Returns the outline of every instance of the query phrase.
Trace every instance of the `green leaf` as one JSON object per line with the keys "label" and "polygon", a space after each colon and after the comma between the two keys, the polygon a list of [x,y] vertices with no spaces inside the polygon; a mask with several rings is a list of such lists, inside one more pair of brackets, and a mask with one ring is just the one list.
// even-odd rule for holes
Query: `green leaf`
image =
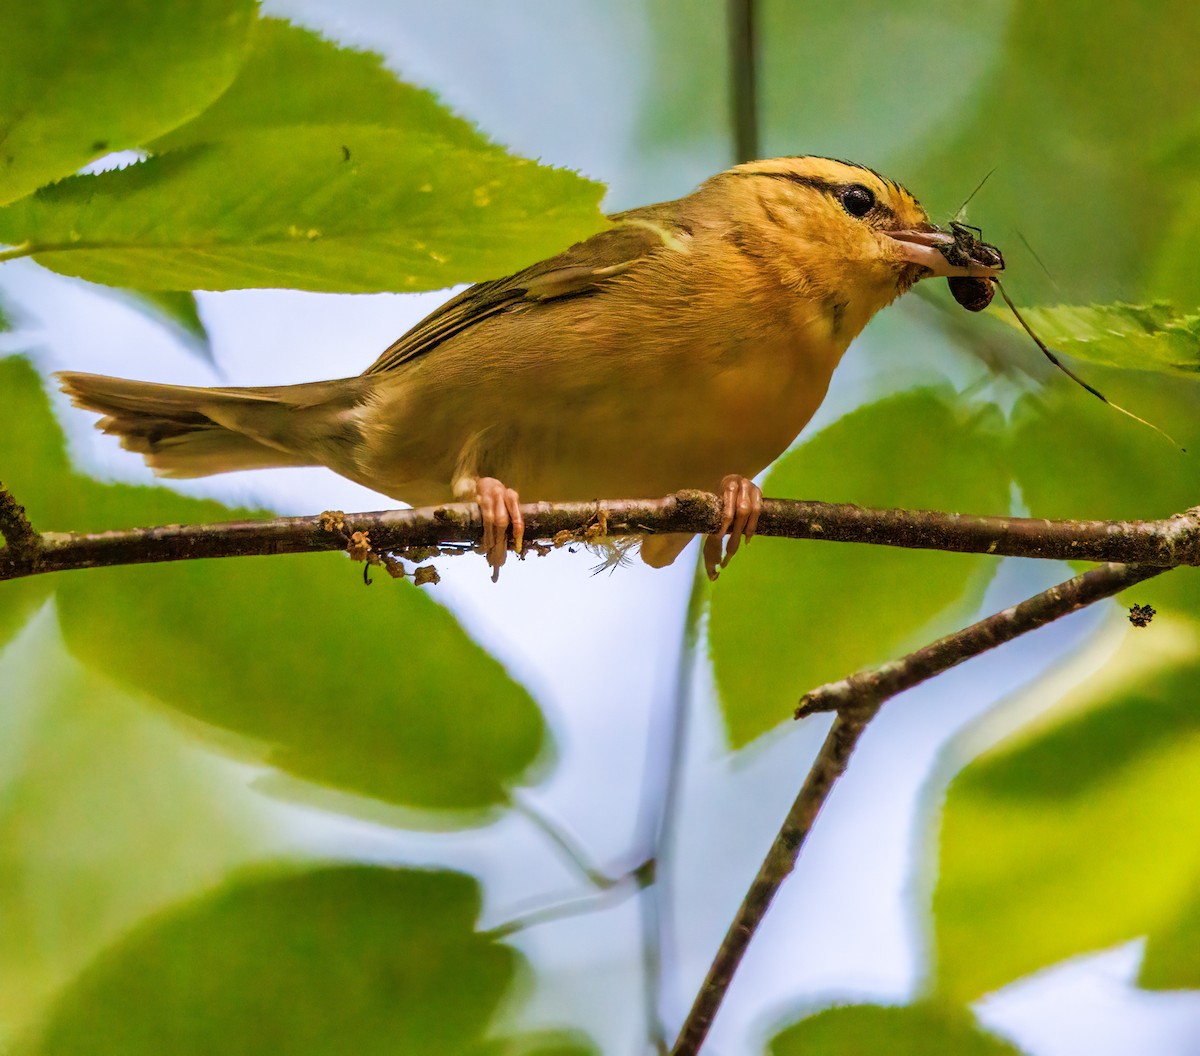
{"label": "green leaf", "polygon": [[[10,427],[0,430],[0,481],[25,509],[35,529],[45,530],[53,526],[44,521],[48,498],[67,471],[62,435],[50,416],[35,376],[25,360],[16,357],[0,358],[0,406]],[[47,576],[37,576],[26,579],[0,583],[0,646],[4,645],[53,592],[53,585]]]}
{"label": "green leaf", "polygon": [[[1177,373],[1193,376],[1200,370],[1200,315],[1182,315],[1166,302],[1142,306],[1119,303],[1086,306],[1066,305],[1021,308],[1022,314],[1035,332],[1053,350],[1079,359],[1125,369]],[[1006,307],[994,309],[993,314],[1016,329],[1021,325]]]}
{"label": "green leaf", "polygon": [[142,290],[125,290],[121,292],[129,298],[133,305],[154,318],[169,325],[188,347],[197,352],[205,362],[213,363],[210,340],[205,326],[200,316],[195,295],[190,291]]}
{"label": "green leaf", "polygon": [[774,1036],[767,1045],[770,1056],[928,1056],[933,1053],[944,1053],[956,1056],[1020,1056],[1021,1050],[981,1028],[969,1013],[959,1009],[931,1004],[909,1006],[848,1005],[829,1008],[803,1019]]}
{"label": "green leaf", "polygon": [[229,86],[240,64],[257,5],[251,0],[165,0],[153,4],[140,0],[41,0],[0,4],[0,203],[11,202],[53,179],[69,175],[92,160],[113,151],[138,146],[198,114]]}
{"label": "green leaf", "polygon": [[34,1051],[57,1056],[115,1054],[257,1054],[275,1052],[298,1056],[411,1052],[439,1056],[475,1053],[521,962],[516,952],[473,930],[481,901],[476,883],[464,875],[350,865],[261,871],[234,879],[213,894],[147,921],[97,960],[62,997],[34,1045]]}
{"label": "green leaf", "polygon": [[43,577],[32,577],[28,579],[6,582],[0,585],[0,648],[7,644],[53,592],[51,584],[44,582]]}
{"label": "green leaf", "polygon": [[1196,680],[1200,677],[1200,624],[1160,614],[1148,630],[1129,630],[1116,655],[1055,705],[1052,711],[972,762],[951,783],[941,823],[939,876],[933,902],[936,936],[936,985],[944,997],[969,1001],[1071,956],[1108,947],[1173,923],[1200,884],[1200,841],[1194,804],[1200,793],[1200,713],[1194,705]]}
{"label": "green leaf", "polygon": [[0,241],[31,242],[34,259],[56,271],[114,285],[143,289],[222,289],[283,286],[318,291],[363,292],[422,290],[498,276],[552,254],[604,226],[597,205],[603,188],[576,175],[487,150],[459,147],[424,132],[347,124],[233,133],[219,143],[176,150],[118,170],[73,177],[0,210]]}
{"label": "green leaf", "polygon": [[399,81],[378,55],[335,45],[312,32],[278,19],[264,18],[254,24],[249,52],[231,87],[201,115],[147,145],[156,153],[224,139],[237,132],[295,127],[358,124],[422,132],[459,147],[502,152],[468,122],[446,109],[431,92]]}
{"label": "green leaf", "polygon": [[65,636],[74,654],[121,684],[253,742],[242,747],[277,767],[304,779],[390,803],[434,809],[479,809],[507,801],[507,786],[539,758],[546,732],[536,705],[495,659],[469,640],[451,614],[415,586],[386,579],[364,588],[360,568],[334,555],[298,555],[87,571],[59,585],[59,608]]}
{"label": "green leaf", "polygon": [[[534,702],[495,659],[470,640],[450,614],[414,585],[383,578],[370,588],[363,587],[360,569],[336,554],[192,562],[90,570],[53,578],[64,635],[73,653],[120,684],[239,737],[238,749],[309,781],[394,804],[446,810],[481,810],[507,801],[507,788],[547,751],[545,724]],[[70,472],[39,381],[23,360],[0,361],[0,417],[23,425],[0,433],[0,463],[36,525],[43,528],[91,530],[169,523],[202,523],[251,515],[178,495],[166,489],[99,484]]]}
{"label": "green leaf", "polygon": [[[710,617],[710,643],[725,720],[733,745],[738,747],[790,717],[798,699],[808,689],[888,658],[968,617],[979,601],[996,564],[987,556],[902,550],[883,546],[762,539],[737,556],[714,589]],[[764,493],[774,497],[818,498],[828,501],[980,513],[1004,513],[1008,508],[1009,478],[997,455],[1001,441],[992,415],[961,406],[964,399],[947,390],[915,390],[852,412],[779,460],[764,482]]]}
{"label": "green leaf", "polygon": [[1200,894],[1194,893],[1173,919],[1152,931],[1150,935],[1138,980],[1139,986],[1154,990],[1200,990]]}
{"label": "green leaf", "polygon": [[95,954],[148,912],[213,884],[226,870],[267,852],[278,841],[271,828],[276,822],[240,780],[229,782],[229,765],[197,749],[178,729],[78,665],[65,650],[48,613],[0,659],[0,881],[0,1024],[27,1025],[53,995]]}

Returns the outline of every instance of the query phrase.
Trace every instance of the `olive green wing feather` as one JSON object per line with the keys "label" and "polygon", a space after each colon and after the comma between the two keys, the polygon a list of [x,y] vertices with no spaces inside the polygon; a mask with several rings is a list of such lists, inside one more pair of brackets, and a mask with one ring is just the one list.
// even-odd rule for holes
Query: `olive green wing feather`
{"label": "olive green wing feather", "polygon": [[489,317],[522,306],[591,294],[602,288],[605,283],[658,253],[683,250],[690,231],[686,224],[665,213],[663,205],[634,210],[611,217],[615,225],[564,251],[506,278],[475,284],[443,305],[394,342],[364,373],[375,374],[385,373],[426,354],[450,338]]}

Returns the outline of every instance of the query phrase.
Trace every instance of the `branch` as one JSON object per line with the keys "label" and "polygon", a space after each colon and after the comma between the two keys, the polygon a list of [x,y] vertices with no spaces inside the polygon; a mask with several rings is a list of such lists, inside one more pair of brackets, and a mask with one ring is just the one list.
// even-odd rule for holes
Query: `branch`
{"label": "branch", "polygon": [[[765,499],[758,535],[1065,560],[1107,561],[1169,567],[1200,564],[1200,508],[1152,521],[1077,521],[978,516],[931,511],[871,509],[848,504]],[[33,562],[19,560],[6,527],[12,553],[0,549],[0,581],[32,574],[82,568],[208,558],[345,550],[346,535],[328,528],[328,517],[295,517],[198,525],[177,525],[96,533],[43,533]],[[522,505],[527,540],[554,540],[664,533],[713,533],[720,524],[721,499],[707,492],[683,491],[663,499]],[[346,531],[368,533],[372,549],[382,553],[479,542],[483,524],[476,504],[450,504],[444,506],[344,515]]]}
{"label": "branch", "polygon": [[735,163],[754,161],[759,158],[757,90],[756,83],[758,46],[756,24],[756,0],[727,0],[728,33],[730,48],[730,76]]}
{"label": "branch", "polygon": [[[0,570],[11,565],[17,569],[31,570],[41,549],[41,538],[28,520],[24,507],[18,504],[14,496],[0,482],[0,534],[6,545],[4,550],[0,552]],[[4,576],[0,572],[0,578],[10,578]]]}
{"label": "branch", "polygon": [[672,1051],[672,1056],[692,1056],[699,1051],[745,952],[783,882],[793,870],[816,817],[845,769],[863,731],[887,699],[945,670],[1034,629],[1163,572],[1168,569],[1107,564],[1091,570],[879,668],[822,686],[803,697],[796,717],[826,710],[837,711],[836,719],[806,779],[723,940]]}
{"label": "branch", "polygon": [[899,659],[814,689],[802,698],[795,712],[796,720],[818,712],[864,710],[872,715],[886,700],[978,655],[1077,610],[1169,570],[1159,567],[1110,564],[1095,568],[928,645]]}

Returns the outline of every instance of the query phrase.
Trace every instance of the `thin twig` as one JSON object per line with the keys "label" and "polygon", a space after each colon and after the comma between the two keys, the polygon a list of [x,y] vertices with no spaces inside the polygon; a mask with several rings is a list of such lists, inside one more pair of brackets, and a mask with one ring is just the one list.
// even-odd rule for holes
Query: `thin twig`
{"label": "thin twig", "polygon": [[[766,499],[756,532],[760,535],[1063,560],[1109,561],[1169,567],[1200,564],[1200,508],[1152,521],[1081,521],[979,516],[919,510],[871,509],[848,504]],[[199,525],[176,525],[99,533],[42,533],[35,567],[27,567],[0,549],[0,580],[60,570],[193,559],[345,550],[346,534],[322,527],[322,517],[293,517]],[[387,552],[478,542],[482,531],[481,515],[475,503],[344,515],[347,532],[367,532],[374,551]],[[610,500],[603,502],[606,533],[610,537],[659,533],[711,533],[720,523],[721,499],[707,492],[685,491],[657,500]],[[523,504],[527,540],[582,538],[587,527],[596,528],[600,503]]]}
{"label": "thin twig", "polygon": [[665,968],[667,951],[675,936],[673,907],[669,890],[672,859],[682,800],[686,743],[689,735],[689,715],[700,634],[700,622],[711,586],[701,562],[696,562],[686,615],[684,620],[672,699],[664,712],[664,727],[661,738],[666,744],[666,751],[660,751],[654,736],[648,737],[644,790],[637,827],[657,865],[655,883],[647,886],[640,898],[643,958],[643,996],[651,1050],[666,1056],[670,1046],[664,1014]]}
{"label": "thin twig", "polygon": [[643,885],[642,875],[636,870],[613,886],[595,893],[540,907],[488,930],[483,933],[488,937],[499,941],[531,928],[612,907],[641,889]]}
{"label": "thin twig", "polygon": [[730,79],[735,161],[741,163],[756,160],[759,156],[758,130],[756,0],[728,0],[728,18],[730,50]]}
{"label": "thin twig", "polygon": [[1168,570],[1160,567],[1108,564],[1093,569],[919,649],[902,658],[814,689],[802,698],[794,714],[797,719],[821,712],[864,708],[872,712],[885,701],[971,658],[1077,610]]}
{"label": "thin twig", "polygon": [[867,721],[863,715],[837,717],[782,827],[749,889],[722,943],[672,1049],[672,1056],[693,1056],[701,1047],[749,943],[783,881],[793,870],[801,848],[820,810],[836,782],[842,775]]}
{"label": "thin twig", "polygon": [[512,811],[520,814],[544,835],[550,843],[573,868],[580,877],[598,890],[606,890],[621,883],[626,877],[611,877],[591,863],[581,845],[559,825],[522,795],[514,794],[511,803]]}
{"label": "thin twig", "polygon": [[0,250],[0,263],[22,258],[32,255],[36,250],[34,246],[28,242],[3,250]]}
{"label": "thin twig", "polygon": [[1160,573],[1167,569],[1109,565],[1091,570],[878,669],[820,687],[805,696],[796,716],[820,710],[837,710],[835,721],[806,779],[723,940],[672,1051],[672,1056],[692,1056],[699,1051],[745,952],[782,883],[793,870],[812,825],[847,763],[865,728],[888,698],[969,658]]}
{"label": "thin twig", "polygon": [[32,571],[33,564],[41,549],[41,538],[28,519],[24,507],[19,504],[11,493],[0,482],[0,535],[6,544],[4,553],[0,557],[0,564],[11,562],[14,566]]}

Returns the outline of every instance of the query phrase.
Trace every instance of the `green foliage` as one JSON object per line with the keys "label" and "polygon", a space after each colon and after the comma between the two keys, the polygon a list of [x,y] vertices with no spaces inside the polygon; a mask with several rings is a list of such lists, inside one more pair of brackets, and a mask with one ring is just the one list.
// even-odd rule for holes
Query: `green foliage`
{"label": "green foliage", "polygon": [[[738,747],[789,718],[802,692],[887,658],[929,636],[949,630],[976,608],[995,565],[987,556],[950,554],[854,544],[804,543],[765,538],[757,541],[726,570],[713,594],[710,619],[710,644],[727,728],[733,744]],[[1003,440],[994,412],[963,410],[961,399],[948,390],[913,390],[855,411],[796,448],[774,466],[763,485],[766,495],[897,507],[1004,513],[1009,503],[1009,480],[999,456]],[[916,471],[896,473],[897,464]]]}
{"label": "green foliage", "polygon": [[307,128],[334,125],[359,124],[399,130],[421,130],[456,147],[504,154],[468,122],[447,110],[431,92],[397,80],[376,54],[340,47],[307,30],[278,19],[261,18],[253,26],[248,53],[230,88],[201,114],[148,144],[157,153],[221,140],[237,132],[292,129],[302,136]]}
{"label": "green foliage", "polygon": [[480,898],[474,882],[463,875],[331,864],[325,867],[264,870],[234,878],[208,897],[148,920],[90,967],[57,1003],[32,1051],[47,1054],[186,1054],[286,1052],[298,1056],[416,1052],[440,1056],[464,1056],[491,1051],[483,1037],[520,961],[513,951],[474,931]]}
{"label": "green foliage", "polygon": [[[1127,420],[1063,379],[1051,393],[1027,398],[1016,408],[1007,459],[1026,505],[1040,516],[1068,519],[1140,519],[1168,517],[1200,502],[1200,466],[1195,456],[1181,452],[1144,427]],[[1194,384],[1174,379],[1165,400],[1151,392],[1138,399],[1139,409],[1163,422],[1191,451],[1199,450],[1200,426],[1189,406],[1200,391]],[[1196,568],[1181,568],[1136,588],[1138,598],[1200,616]]]}
{"label": "green foliage", "polygon": [[803,1019],[774,1036],[769,1043],[769,1056],[927,1056],[932,1053],[952,1053],[956,1056],[1019,1056],[1020,1050],[979,1027],[969,1015],[951,1007],[924,1004],[912,1006],[847,1005],[830,1008]]}
{"label": "green foliage", "polygon": [[[947,998],[971,1000],[1052,963],[1170,927],[1200,884],[1200,843],[1194,839],[1195,802],[1200,792],[1200,719],[1193,691],[1200,673],[1200,626],[1159,616],[1152,635],[1133,629],[1112,659],[1058,702],[1051,713],[975,760],[952,782],[943,814],[937,889],[933,905],[936,928],[936,986]],[[1200,972],[1200,945],[1160,947],[1153,972],[1167,979]]]}
{"label": "green foliage", "polygon": [[149,912],[216,882],[229,870],[264,854],[276,840],[264,801],[228,779],[230,767],[193,744],[174,726],[75,661],[62,645],[49,612],[22,636],[19,647],[0,654],[0,904],[0,1023],[23,1024],[41,1012],[47,1000],[105,946]]}
{"label": "green foliage", "polygon": [[1138,982],[1144,988],[1154,990],[1200,990],[1200,921],[1200,900],[1194,893],[1171,918],[1151,930]]}
{"label": "green foliage", "polygon": [[[149,148],[151,158],[99,174],[68,175],[91,154],[33,177],[68,176],[0,209],[0,237],[53,270],[103,283],[155,291],[277,286],[320,291],[364,292],[431,289],[505,274],[552,253],[604,226],[597,206],[603,187],[576,175],[510,156],[439,105],[430,94],[395,81],[375,56],[336,47],[307,32],[270,19],[255,26],[251,42],[237,48],[240,70],[226,58],[225,95],[208,111],[214,92],[168,121],[158,116],[144,134],[95,132],[95,142]],[[106,0],[87,9],[108,14],[130,42],[159,25],[139,18],[121,20],[123,0]],[[105,103],[118,112],[151,93],[116,67],[122,93]],[[33,92],[33,72],[9,71],[9,94],[16,101]],[[93,111],[83,106],[69,114],[73,126],[91,127]],[[176,5],[154,5],[173,26],[190,24],[171,15]]]}
{"label": "green foliage", "polygon": [[[536,704],[493,658],[473,643],[446,611],[407,582],[365,589],[357,568],[334,554],[240,561],[181,562],[170,566],[100,569],[14,594],[0,592],[1,611],[24,613],[54,586],[66,642],[78,657],[128,688],[246,739],[242,749],[307,780],[391,803],[436,809],[480,809],[505,802],[508,788],[545,750],[546,732]],[[0,433],[0,464],[6,467],[6,483],[25,501],[31,518],[41,528],[101,529],[160,523],[202,523],[248,515],[160,489],[102,485],[71,472],[36,376],[22,360],[0,360],[0,416],[26,424],[24,434]]]}
{"label": "green foliage", "polygon": [[430,289],[503,274],[552,253],[598,229],[599,187],[561,170],[544,170],[522,159],[455,146],[424,131],[349,124],[232,132],[219,142],[169,152],[119,170],[73,177],[0,210],[0,240],[31,243],[34,260],[56,271],[114,285],[163,290],[284,286],[319,291],[365,292]]}
{"label": "green foliage", "polygon": [[1023,0],[1010,5],[1005,31],[994,36],[995,52],[990,62],[961,64],[951,51],[936,69],[937,79],[953,82],[963,73],[977,78],[973,100],[936,137],[911,141],[896,173],[917,189],[938,220],[949,217],[984,174],[994,174],[970,206],[970,215],[1005,252],[1009,267],[1007,284],[1018,302],[1140,300],[1175,295],[1146,281],[1153,248],[1168,228],[1176,204],[1166,187],[1188,167],[1163,164],[1188,129],[1194,130],[1195,100],[1200,94],[1200,67],[1190,60],[1191,42],[1200,30],[1200,10],[1182,0],[1163,0],[1152,19],[1130,7],[1099,20],[1086,0],[1069,0],[1051,5]]}
{"label": "green foliage", "polygon": [[[1001,50],[1009,4],[999,3],[937,7],[880,5],[869,0],[857,0],[819,9],[782,0],[761,0],[761,93],[762,155],[817,154],[855,159],[890,173],[887,163],[937,132],[964,107]],[[646,110],[641,139],[646,150],[685,150],[701,143],[728,150],[728,106],[724,73],[726,20],[724,10],[703,0],[650,5],[647,10],[658,45],[651,92],[656,105]],[[941,78],[938,93],[925,93],[919,106],[897,86],[920,82],[919,74],[945,65],[953,57],[954,75]],[[852,56],[854,76],[839,76],[831,71],[830,55]],[[732,160],[725,152],[713,156],[712,165],[721,167]]]}
{"label": "green foliage", "polygon": [[190,3],[156,3],[143,0],[39,0],[35,3],[8,3],[0,7],[0,116],[4,131],[0,167],[0,203],[10,202],[112,151],[138,147],[200,113],[229,86],[242,62],[256,9],[255,0],[196,0]]}
{"label": "green foliage", "polygon": [[[1200,315],[1182,315],[1169,304],[1161,303],[1145,306],[1118,304],[1081,306],[1064,305],[1024,308],[1021,313],[1039,337],[1052,349],[1083,360],[1126,369],[1178,373],[1193,377],[1200,371]],[[993,314],[1014,327],[1020,325],[1006,307],[993,307]]]}

